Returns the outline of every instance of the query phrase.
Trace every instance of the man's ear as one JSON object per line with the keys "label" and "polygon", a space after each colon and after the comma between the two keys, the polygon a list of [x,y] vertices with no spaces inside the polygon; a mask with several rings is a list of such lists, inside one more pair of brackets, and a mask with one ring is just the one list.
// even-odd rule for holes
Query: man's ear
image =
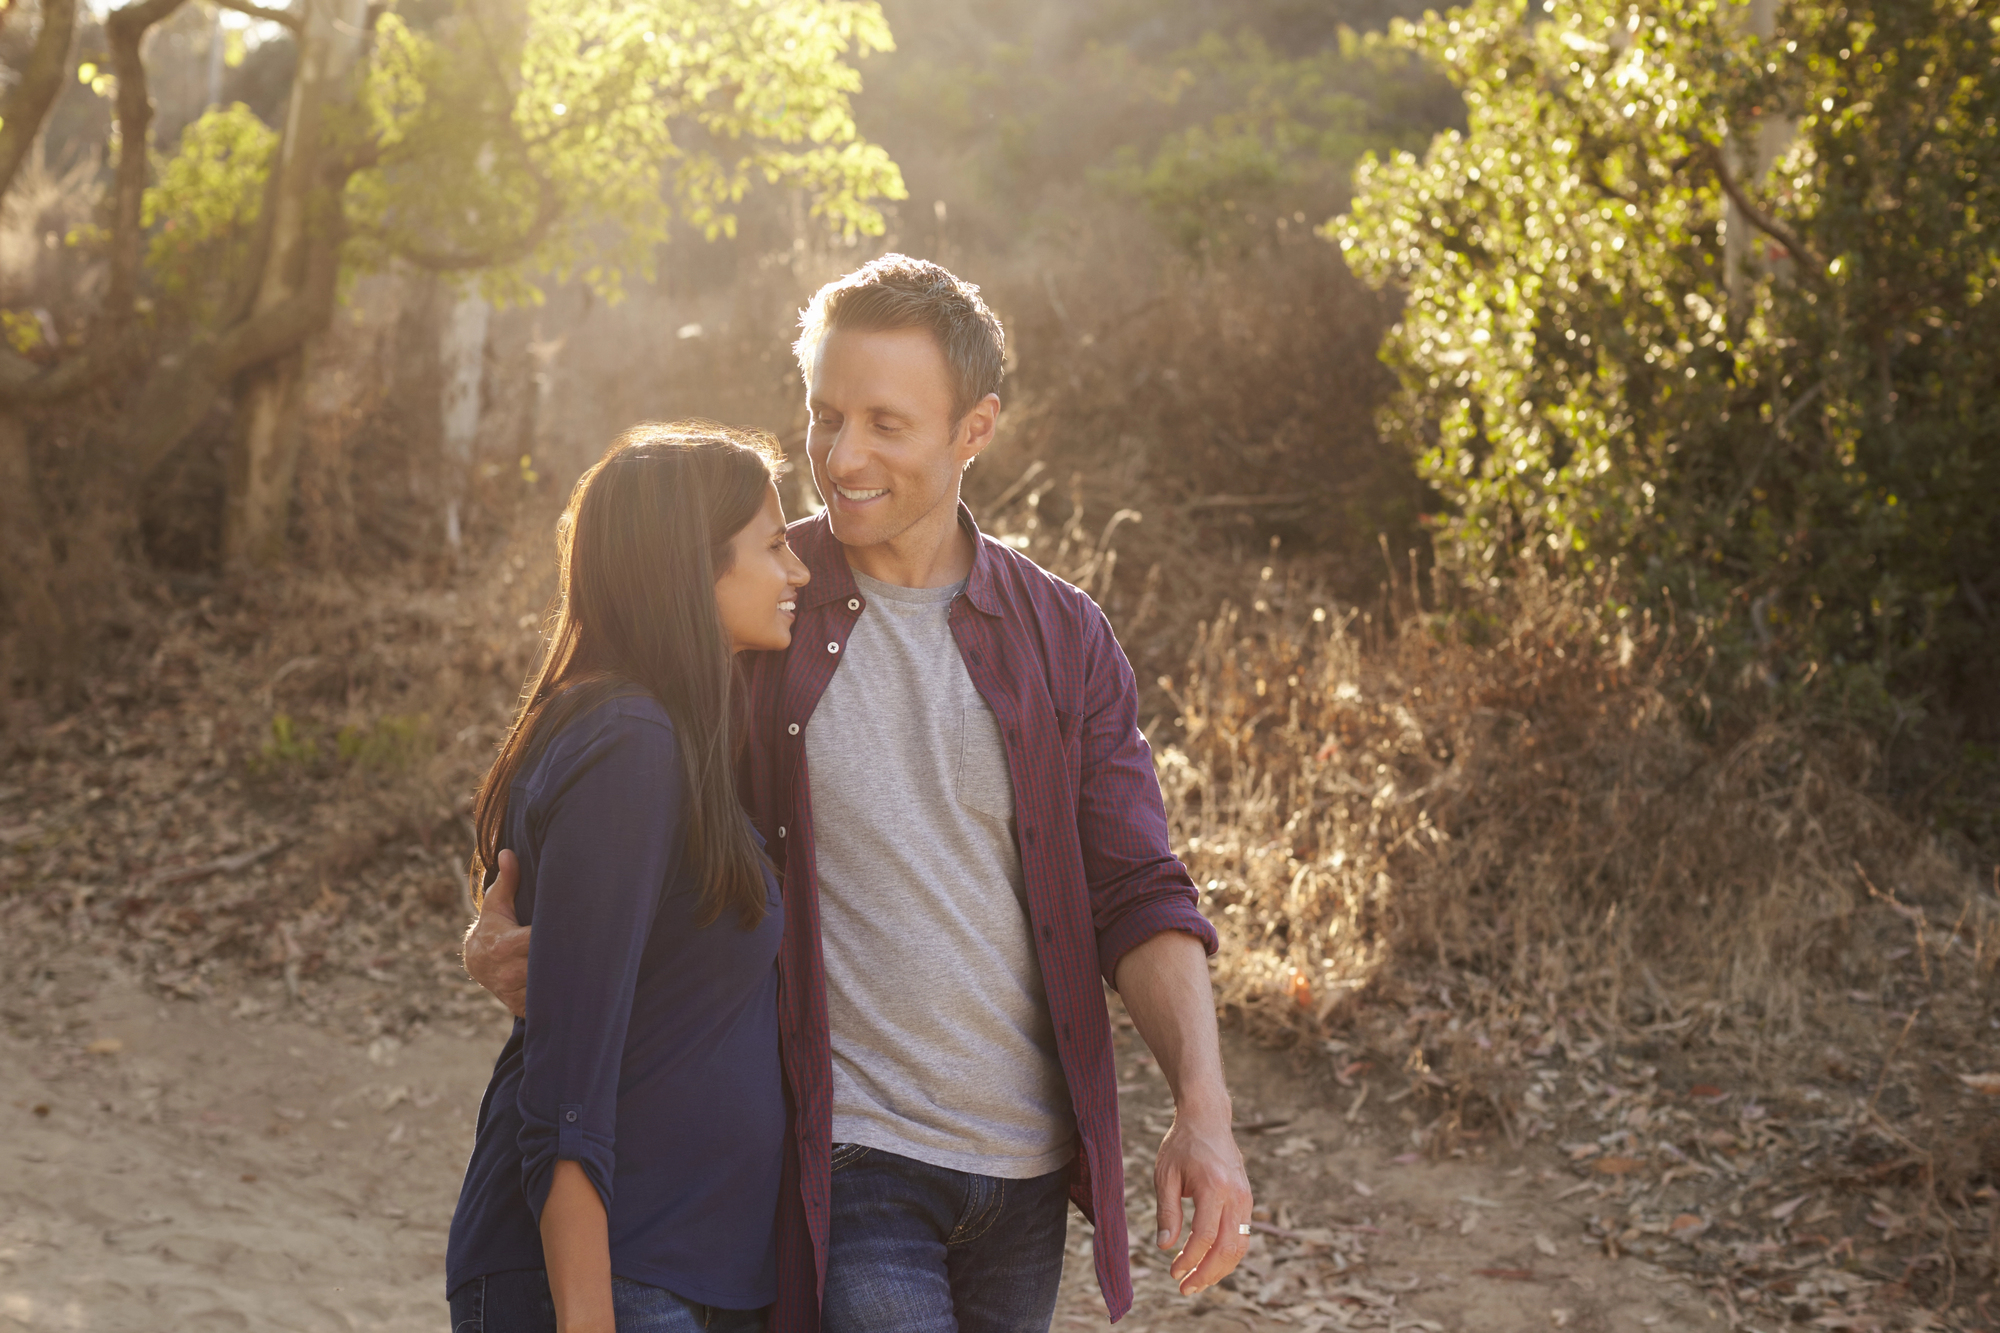
{"label": "man's ear", "polygon": [[989,393],[970,409],[963,420],[955,451],[961,466],[968,465],[993,442],[997,425],[997,418],[1001,404],[997,394]]}

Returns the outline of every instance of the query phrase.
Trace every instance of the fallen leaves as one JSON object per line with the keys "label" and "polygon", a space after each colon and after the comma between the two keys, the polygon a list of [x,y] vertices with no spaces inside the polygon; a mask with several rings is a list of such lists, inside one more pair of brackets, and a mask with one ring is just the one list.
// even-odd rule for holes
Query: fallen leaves
{"label": "fallen leaves", "polygon": [[1591,1162],[1591,1169],[1599,1174],[1612,1175],[1624,1175],[1643,1170],[1647,1164],[1642,1159],[1620,1156],[1605,1156]]}
{"label": "fallen leaves", "polygon": [[1770,1220],[1782,1222],[1788,1219],[1806,1202],[1812,1198],[1812,1194],[1808,1193],[1798,1196],[1778,1205],[1770,1210],[1766,1215]]}
{"label": "fallen leaves", "polygon": [[1704,1218],[1692,1213],[1681,1213],[1676,1215],[1668,1225],[1668,1234],[1678,1241],[1689,1243],[1708,1230],[1709,1224]]}

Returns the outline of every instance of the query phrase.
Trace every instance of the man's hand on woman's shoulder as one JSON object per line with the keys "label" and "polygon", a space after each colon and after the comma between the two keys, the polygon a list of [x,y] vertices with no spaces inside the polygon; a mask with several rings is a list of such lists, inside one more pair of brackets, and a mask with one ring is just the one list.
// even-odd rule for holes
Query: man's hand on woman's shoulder
{"label": "man's hand on woman's shoulder", "polygon": [[497,879],[484,896],[480,913],[465,935],[462,958],[467,975],[501,1002],[516,1018],[525,1016],[530,928],[520,926],[516,915],[515,896],[519,881],[518,861],[513,852],[504,849],[498,855]]}

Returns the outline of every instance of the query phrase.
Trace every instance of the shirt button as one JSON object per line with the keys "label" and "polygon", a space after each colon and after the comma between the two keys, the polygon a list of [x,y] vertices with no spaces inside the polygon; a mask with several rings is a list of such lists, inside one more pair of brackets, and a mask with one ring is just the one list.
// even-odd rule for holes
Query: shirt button
{"label": "shirt button", "polygon": [[830,654],[837,654],[840,648],[839,642],[828,642],[827,649]]}
{"label": "shirt button", "polygon": [[577,1121],[578,1115],[576,1111],[573,1110],[565,1112],[565,1121],[573,1123]]}
{"label": "shirt button", "polygon": [[788,835],[785,826],[780,826],[777,830],[777,835],[780,839],[784,839]]}
{"label": "shirt button", "polygon": [[859,612],[862,608],[862,602],[857,598],[850,598],[847,604],[849,610]]}
{"label": "shirt button", "polygon": [[791,723],[787,729],[789,735],[796,736],[800,733],[800,726],[796,723]]}

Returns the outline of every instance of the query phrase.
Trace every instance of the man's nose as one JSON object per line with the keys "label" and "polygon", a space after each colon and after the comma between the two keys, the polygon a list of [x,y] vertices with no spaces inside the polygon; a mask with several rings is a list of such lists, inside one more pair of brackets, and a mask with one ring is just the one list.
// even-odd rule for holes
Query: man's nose
{"label": "man's nose", "polygon": [[846,423],[834,432],[823,456],[822,467],[830,477],[837,478],[853,475],[865,460],[860,456],[862,452],[858,434]]}

